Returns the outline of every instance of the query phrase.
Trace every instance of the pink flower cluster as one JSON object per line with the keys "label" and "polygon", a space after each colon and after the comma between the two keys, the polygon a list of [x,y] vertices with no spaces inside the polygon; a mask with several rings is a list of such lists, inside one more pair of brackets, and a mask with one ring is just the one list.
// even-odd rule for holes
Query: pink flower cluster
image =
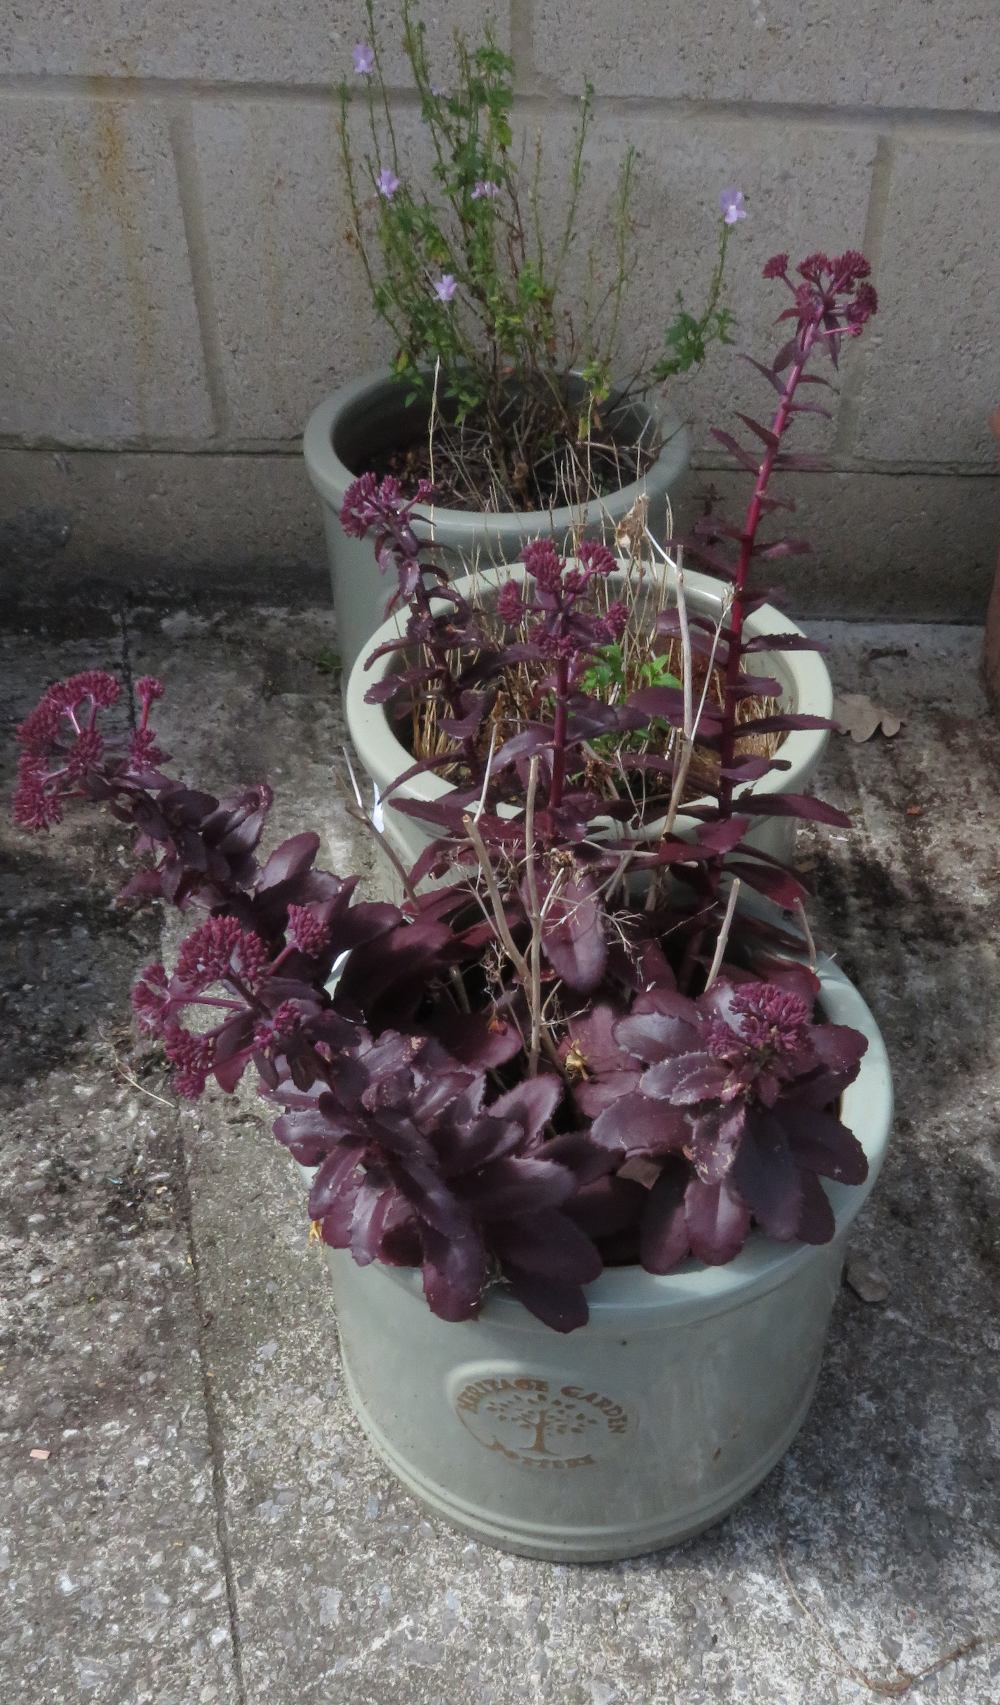
{"label": "pink flower cluster", "polygon": [[286,936],[289,943],[311,958],[318,956],[326,946],[329,938],[329,925],[309,907],[292,904],[288,906],[288,920]]}
{"label": "pink flower cluster", "polygon": [[[47,829],[61,820],[66,799],[85,793],[87,780],[105,758],[106,740],[97,725],[100,712],[116,705],[122,691],[116,678],[103,671],[89,670],[53,684],[16,732],[21,749],[13,805],[15,822],[28,829]],[[161,683],[149,676],[138,680],[134,689],[141,706],[141,718],[127,745],[127,763],[140,770],[164,760],[148,724],[150,705],[164,693]]]}
{"label": "pink flower cluster", "polygon": [[[213,916],[192,931],[180,945],[174,977],[170,978],[163,964],[151,964],[141,972],[132,989],[132,1006],[140,1030],[162,1039],[167,1058],[175,1068],[172,1081],[177,1094],[194,1099],[204,1091],[209,1076],[215,1071],[226,1088],[232,1088],[252,1055],[260,1062],[264,1057],[286,1052],[306,1016],[309,1002],[278,998],[278,985],[268,989],[267,978],[281,976],[284,963],[296,944],[292,936],[314,942],[318,953],[330,930],[308,907],[292,905],[288,914],[296,914],[286,945],[273,960],[263,939],[230,914]],[[194,1006],[223,1012],[216,1027],[195,1033],[179,1022],[179,1015]]]}
{"label": "pink flower cluster", "polygon": [[163,1033],[164,1052],[175,1069],[171,1080],[176,1093],[187,1099],[197,1099],[205,1090],[208,1078],[215,1064],[216,1038],[214,1033],[195,1034],[176,1024],[170,1024]]}
{"label": "pink flower cluster", "polygon": [[605,578],[617,568],[613,554],[602,542],[587,540],[578,547],[574,567],[570,567],[550,539],[537,538],[525,547],[521,561],[534,584],[534,592],[526,594],[515,581],[507,581],[502,588],[497,599],[497,613],[508,627],[518,627],[531,615],[539,618],[529,635],[545,656],[569,663],[602,645],[619,640],[627,621],[627,607],[618,599],[605,610],[579,608],[595,580]]}
{"label": "pink flower cluster", "polygon": [[799,995],[766,983],[757,983],[746,992],[739,992],[733,996],[730,1009],[738,1035],[752,1048],[798,1056],[807,1042],[813,1014]]}
{"label": "pink flower cluster", "polygon": [[870,280],[871,266],[864,254],[856,250],[848,250],[833,259],[821,251],[810,254],[796,268],[800,284],[789,274],[789,254],[785,252],[771,256],[762,269],[765,279],[781,279],[792,292],[795,305],[779,318],[797,320],[800,340],[808,327],[819,327],[830,340],[833,353],[841,337],[859,335],[866,323],[878,311],[878,295]]}
{"label": "pink flower cluster", "polygon": [[245,930],[234,916],[213,917],[190,933],[181,946],[177,962],[177,977],[188,993],[200,992],[218,983],[237,980],[245,989],[256,990],[269,960],[264,942],[253,931]]}
{"label": "pink flower cluster", "polygon": [[420,547],[410,524],[415,505],[432,502],[436,492],[428,480],[420,480],[412,497],[405,499],[399,480],[388,474],[380,482],[375,473],[368,471],[352,483],[346,491],[340,513],[341,524],[347,536],[362,539],[372,530],[376,534],[376,555],[388,541],[404,557],[415,558]]}
{"label": "pink flower cluster", "polygon": [[118,680],[104,672],[91,669],[52,685],[16,732],[21,749],[13,804],[15,821],[28,829],[46,829],[61,821],[65,799],[77,789],[89,770],[100,761],[105,743],[97,727],[98,712],[115,704],[121,694]]}

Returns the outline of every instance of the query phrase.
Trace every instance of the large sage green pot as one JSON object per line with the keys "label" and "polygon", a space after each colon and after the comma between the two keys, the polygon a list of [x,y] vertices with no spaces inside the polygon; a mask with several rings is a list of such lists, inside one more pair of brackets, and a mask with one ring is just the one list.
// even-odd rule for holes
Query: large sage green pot
{"label": "large sage green pot", "polygon": [[[411,778],[397,790],[391,784],[413,765],[413,755],[398,740],[384,706],[366,703],[366,692],[395,666],[396,658],[384,655],[368,669],[365,662],[372,651],[406,631],[404,617],[392,617],[377,630],[350,674],[345,695],[345,710],[351,738],[361,762],[381,796],[385,795],[383,827],[402,863],[410,867],[438,834],[431,826],[393,808],[392,799],[434,800],[450,792],[453,785],[434,771]],[[753,797],[808,793],[829,738],[829,730],[813,728],[788,732],[778,754],[789,768],[773,771],[754,784],[738,790],[737,810],[753,819],[747,840],[767,855],[787,864],[794,856],[796,821],[791,817],[754,815]],[[782,683],[782,710],[829,719],[833,708],[832,682],[819,652],[791,650],[754,654],[754,668]],[[720,581],[685,569],[686,598],[691,611],[717,621],[726,591]],[[455,584],[470,601],[492,602],[505,579],[524,580],[522,564],[463,578]],[[744,630],[754,638],[802,631],[774,606],[764,605],[747,617]],[[674,833],[690,840],[698,823],[693,816],[681,812]],[[653,821],[636,840],[655,838],[660,827]],[[665,571],[668,587],[676,581],[673,566]],[[708,799],[692,802],[707,806]]]}
{"label": "large sage green pot", "polygon": [[[347,487],[380,455],[418,440],[426,434],[426,407],[403,407],[404,388],[384,372],[366,376],[334,393],[316,408],[305,429],[303,448],[309,476],[322,504],[344,679],[384,616],[386,601],[391,589],[376,565],[371,541],[348,538],[338,519]],[[541,512],[486,512],[435,507],[414,525],[419,537],[433,539],[449,572],[464,573],[478,561],[483,567],[517,561],[526,543],[541,534],[553,537],[561,549],[569,537],[611,537],[642,493],[649,499],[649,523],[657,537],[663,537],[668,494],[688,465],[689,437],[686,428],[649,402],[633,410],[632,436],[658,439],[663,444],[657,459],[641,479],[588,505]]]}
{"label": "large sage green pot", "polygon": [[403,1483],[438,1514],[479,1538],[516,1553],[555,1560],[592,1562],[635,1555],[677,1542],[717,1522],[756,1487],[786,1452],[805,1418],[817,1380],[850,1228],[875,1184],[888,1145],[892,1108],[891,1076],[881,1035],[864,1000],[829,959],[820,964],[822,1010],[829,1020],[861,1029],[870,1042],[858,1078],[843,1095],[842,1117],[866,1148],[870,1175],[862,1187],[824,1184],[835,1212],[836,1236],[828,1245],[782,1244],[755,1232],[731,1264],[712,1268],[691,1260],[672,1275],[654,1276],[637,1267],[610,1268],[587,1290],[591,1321],[565,1337],[542,1325],[499,1286],[489,1295],[477,1320],[455,1325],[430,1313],[415,1270],[357,1265],[345,1251],[328,1251],[344,1367],[352,1405],[374,1447]]}

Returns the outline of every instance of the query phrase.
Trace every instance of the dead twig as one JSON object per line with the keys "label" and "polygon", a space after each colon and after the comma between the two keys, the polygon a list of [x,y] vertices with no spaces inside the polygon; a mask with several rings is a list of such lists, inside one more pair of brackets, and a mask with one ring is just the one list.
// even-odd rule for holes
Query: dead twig
{"label": "dead twig", "polygon": [[[530,964],[513,940],[507,920],[503,900],[489,854],[473,816],[467,813],[463,817],[464,830],[475,850],[490,903],[493,921],[497,936],[512,965],[529,1003],[532,980]],[[561,1072],[562,1064],[556,1046],[548,1032],[542,1026],[539,1037],[540,1047]],[[534,1013],[532,1013],[533,1029],[534,1034]]]}
{"label": "dead twig", "polygon": [[715,950],[705,985],[705,994],[711,988],[721,968],[731,928],[741,884],[741,878],[734,878],[730,890],[725,914],[717,938]]}
{"label": "dead twig", "polygon": [[537,1076],[541,1044],[542,1018],[541,983],[542,913],[539,896],[535,858],[534,829],[539,760],[536,754],[530,761],[525,813],[525,877],[528,894],[531,925],[529,1003],[531,1030],[529,1057],[529,1077]]}
{"label": "dead twig", "polygon": [[871,1676],[852,1663],[824,1626],[816,1612],[803,1598],[795,1586],[780,1548],[777,1553],[779,1569],[786,1587],[793,1601],[814,1626],[826,1647],[844,1668],[849,1675],[872,1693],[885,1698],[901,1698],[915,1687],[955,1662],[975,1651],[1000,1640],[1000,1632],[976,1636],[950,1649],[933,1662],[917,1672],[906,1671],[897,1665],[897,1677],[879,1677]]}
{"label": "dead twig", "polygon": [[113,1060],[114,1069],[121,1078],[142,1094],[167,1107],[176,1110],[176,1103],[147,1088],[124,1067],[119,1058],[115,1056]]}
{"label": "dead twig", "polygon": [[475,850],[490,901],[494,922],[498,936],[526,992],[530,982],[530,971],[528,963],[514,941],[510,931],[502,898],[489,854],[473,816],[467,813],[462,817],[465,831]]}
{"label": "dead twig", "polygon": [[805,941],[810,969],[815,972],[817,965],[817,950],[814,936],[810,926],[803,902],[799,899],[795,901],[795,912]]}

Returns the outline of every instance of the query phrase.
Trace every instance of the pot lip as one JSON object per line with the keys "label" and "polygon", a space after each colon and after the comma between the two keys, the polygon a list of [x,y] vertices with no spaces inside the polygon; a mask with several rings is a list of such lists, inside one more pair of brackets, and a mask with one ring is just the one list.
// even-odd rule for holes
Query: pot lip
{"label": "pot lip", "polygon": [[[866,1182],[853,1186],[822,1180],[835,1215],[834,1240],[825,1244],[781,1243],[754,1229],[741,1253],[726,1265],[710,1266],[692,1259],[670,1274],[654,1276],[638,1266],[610,1268],[585,1288],[590,1314],[589,1324],[578,1330],[652,1327],[666,1311],[675,1325],[729,1312],[789,1281],[843,1240],[874,1188],[887,1152],[893,1117],[893,1085],[886,1047],[876,1021],[864,998],[831,958],[821,954],[815,967],[821,984],[819,999],[827,1020],[859,1029],[869,1041],[857,1078],[843,1093],[843,1121],[861,1141],[870,1165]],[[513,1296],[496,1286],[488,1295],[477,1319],[463,1324],[474,1329],[481,1322],[551,1338],[553,1330],[536,1319]],[[419,1270],[379,1266],[379,1274],[400,1287],[426,1310]]]}
{"label": "pot lip", "polygon": [[[344,695],[345,713],[352,741],[381,793],[415,761],[393,732],[384,706],[366,703],[365,692],[386,676],[392,659],[380,657],[369,671],[364,661],[372,650],[401,633],[401,617],[393,616],[378,628],[363,653],[359,654],[351,670]],[[773,771],[735,795],[736,806],[745,800],[750,813],[754,795],[798,792],[811,777],[828,743],[829,729],[790,730],[779,753],[792,767]],[[819,651],[792,651],[781,653],[781,666],[789,678],[797,712],[828,718],[833,714],[833,690],[831,678]],[[789,634],[804,635],[804,631],[774,605],[765,604],[746,618],[745,626],[752,635]],[[499,587],[507,579],[522,579],[527,575],[522,563],[482,570],[456,579],[452,584],[467,597],[482,583]],[[435,800],[452,791],[453,784],[432,771],[412,778],[398,790],[401,798]],[[684,568],[684,587],[704,607],[720,608],[725,590],[723,582]],[[706,795],[690,802],[691,808],[711,803]],[[666,569],[668,584],[677,577],[674,564]],[[676,821],[681,824],[695,821],[683,810]],[[656,829],[653,823],[646,825],[646,834]],[[386,794],[386,803],[391,806],[392,792]]]}
{"label": "pot lip", "polygon": [[[591,528],[613,513],[623,516],[651,483],[658,489],[669,489],[684,471],[689,460],[690,436],[686,423],[669,412],[654,398],[643,399],[636,404],[661,431],[661,448],[651,467],[638,479],[583,506],[568,505],[554,510],[492,512],[432,505],[425,518],[418,510],[416,518],[418,534],[436,525],[457,533],[479,532],[498,537],[510,535],[525,536],[545,526],[555,532],[568,532],[577,527]],[[347,488],[357,478],[332,447],[334,426],[345,411],[396,387],[397,381],[385,369],[373,369],[324,398],[311,413],[303,433],[303,452],[311,482],[322,498],[338,512]]]}

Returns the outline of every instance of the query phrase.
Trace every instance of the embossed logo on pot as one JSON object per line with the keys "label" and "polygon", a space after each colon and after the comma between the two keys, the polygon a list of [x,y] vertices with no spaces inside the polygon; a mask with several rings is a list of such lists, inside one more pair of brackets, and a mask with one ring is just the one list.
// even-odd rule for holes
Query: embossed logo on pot
{"label": "embossed logo on pot", "polygon": [[455,1394],[455,1407],[460,1419],[479,1443],[521,1466],[543,1470],[559,1470],[589,1466],[608,1453],[631,1426],[630,1412],[614,1399],[589,1387],[535,1376],[499,1375],[479,1378],[461,1387]]}

